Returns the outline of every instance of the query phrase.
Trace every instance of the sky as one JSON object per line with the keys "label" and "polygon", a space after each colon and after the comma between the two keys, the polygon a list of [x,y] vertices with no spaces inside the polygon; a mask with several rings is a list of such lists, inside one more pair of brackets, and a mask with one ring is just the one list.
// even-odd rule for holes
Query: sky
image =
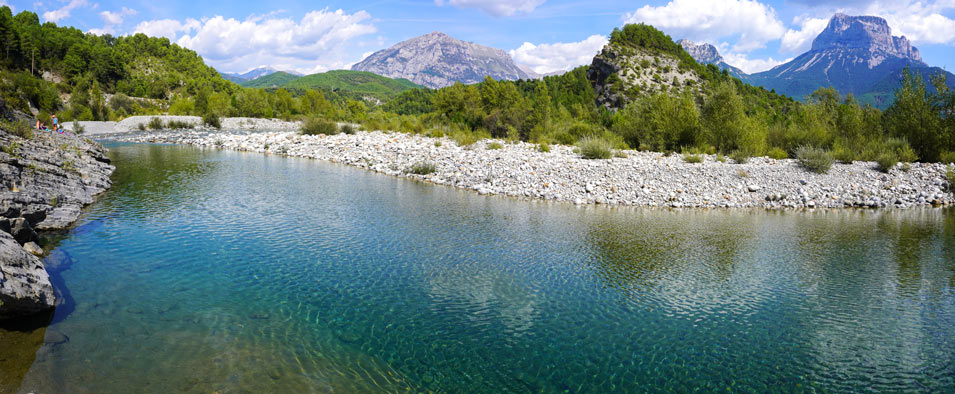
{"label": "sky", "polygon": [[895,36],[904,35],[918,47],[926,63],[955,71],[955,0],[835,1],[809,0],[671,0],[667,1],[505,0],[332,1],[238,0],[223,2],[168,0],[0,0],[0,4],[12,7],[14,12],[36,11],[41,21],[73,26],[89,33],[120,35],[139,33],[165,38],[198,52],[208,63],[223,72],[244,72],[263,65],[307,74],[350,67],[372,53],[408,39],[435,31],[509,52],[518,64],[539,73],[561,71],[589,63],[602,46],[613,28],[629,23],[649,23],[670,35],[674,40],[682,38],[715,44],[728,63],[750,73],[767,70],[809,50],[813,39],[837,11],[853,15],[874,15],[886,18]]}

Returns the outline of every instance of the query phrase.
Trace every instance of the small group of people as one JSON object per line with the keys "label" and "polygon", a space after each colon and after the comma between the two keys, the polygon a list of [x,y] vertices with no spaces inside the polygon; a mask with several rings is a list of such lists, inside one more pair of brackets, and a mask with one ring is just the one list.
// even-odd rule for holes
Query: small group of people
{"label": "small group of people", "polygon": [[41,122],[37,117],[36,122],[35,128],[38,130],[48,131],[61,132],[56,115],[51,115],[51,120],[53,127],[52,129],[48,128],[46,124]]}

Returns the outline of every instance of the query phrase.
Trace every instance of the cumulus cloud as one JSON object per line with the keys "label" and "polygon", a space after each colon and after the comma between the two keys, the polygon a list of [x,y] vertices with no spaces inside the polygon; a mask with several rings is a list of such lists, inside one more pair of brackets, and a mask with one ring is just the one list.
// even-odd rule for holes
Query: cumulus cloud
{"label": "cumulus cloud", "polygon": [[789,58],[782,60],[777,60],[773,58],[759,59],[749,59],[746,55],[737,53],[728,53],[723,56],[726,63],[735,67],[736,67],[749,74],[756,73],[768,70],[778,65],[791,61],[793,58]]}
{"label": "cumulus cloud", "polygon": [[799,25],[799,30],[790,29],[786,32],[781,41],[780,48],[780,52],[798,53],[802,53],[809,50],[814,39],[825,29],[828,24],[829,19],[819,18],[809,18],[799,17],[794,21],[794,25]]}
{"label": "cumulus cloud", "polygon": [[307,13],[298,21],[273,15],[255,16],[242,20],[217,16],[200,20],[190,19],[179,21],[167,19],[142,22],[136,27],[135,32],[155,36],[167,37],[181,46],[195,50],[211,64],[226,71],[244,70],[265,64],[297,65],[296,71],[317,72],[344,67],[350,63],[345,60],[351,39],[376,32],[376,28],[369,22],[370,16],[365,10],[349,14],[341,10],[331,12],[326,9]]}
{"label": "cumulus cloud", "polygon": [[136,15],[137,11],[123,6],[119,12],[105,11],[101,12],[100,15],[104,22],[104,27],[89,30],[89,33],[98,35],[109,34],[114,34],[117,26],[122,24],[125,18],[128,16]]}
{"label": "cumulus cloud", "polygon": [[738,37],[733,48],[736,51],[747,52],[764,47],[766,43],[781,38],[786,32],[784,25],[777,17],[774,9],[755,0],[673,0],[664,6],[654,7],[647,5],[625,16],[627,23],[646,23],[661,29],[676,38],[684,37],[696,41],[713,40],[726,37]]}
{"label": "cumulus cloud", "polygon": [[90,5],[86,0],[71,0],[70,2],[61,8],[43,13],[44,20],[56,23],[63,19],[69,17],[72,11],[77,8]]}
{"label": "cumulus cloud", "polygon": [[496,17],[508,16],[512,16],[516,14],[524,14],[532,12],[539,6],[543,4],[546,0],[446,0],[435,0],[435,4],[444,7],[445,3],[460,8],[475,8]]}
{"label": "cumulus cloud", "polygon": [[516,62],[528,67],[538,74],[546,74],[559,71],[566,71],[578,66],[590,63],[594,57],[608,41],[606,37],[601,35],[593,35],[582,41],[565,43],[541,44],[537,45],[527,42],[523,43],[520,47],[509,52]]}

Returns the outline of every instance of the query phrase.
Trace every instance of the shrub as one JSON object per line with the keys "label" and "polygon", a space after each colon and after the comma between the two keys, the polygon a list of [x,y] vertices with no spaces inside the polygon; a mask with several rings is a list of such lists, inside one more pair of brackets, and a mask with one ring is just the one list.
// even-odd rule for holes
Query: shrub
{"label": "shrub", "polygon": [[586,159],[610,159],[613,155],[613,146],[611,142],[598,137],[585,137],[578,142],[578,148],[579,146],[581,156]]}
{"label": "shrub", "polygon": [[409,168],[407,172],[411,174],[420,175],[426,175],[434,173],[436,171],[436,167],[432,162],[421,161],[414,164]]}
{"label": "shrub", "polygon": [[850,150],[846,148],[841,146],[836,146],[833,151],[833,155],[834,159],[841,163],[846,164],[850,164],[856,159],[856,155]]}
{"label": "shrub", "polygon": [[899,160],[896,154],[889,152],[885,152],[880,155],[876,158],[877,168],[879,171],[887,173],[898,164]]}
{"label": "shrub", "polygon": [[73,130],[72,130],[74,134],[81,134],[85,133],[85,127],[82,126],[78,121],[74,121],[73,124]]}
{"label": "shrub", "polygon": [[191,129],[194,127],[191,123],[183,121],[177,120],[170,120],[167,124],[167,128],[175,130],[186,129]]}
{"label": "shrub", "polygon": [[947,171],[946,176],[948,183],[948,189],[950,193],[955,193],[955,166],[949,166],[948,170]]}
{"label": "shrub", "polygon": [[340,132],[344,134],[351,135],[355,134],[356,130],[354,126],[350,124],[345,124],[340,127]]}
{"label": "shrub", "polygon": [[452,133],[451,137],[457,144],[459,147],[463,147],[473,145],[479,140],[477,136],[470,132],[462,131]]}
{"label": "shrub", "polygon": [[726,161],[726,157],[722,154],[717,154],[716,159],[716,161],[723,163],[727,162]]}
{"label": "shrub", "polygon": [[801,166],[805,169],[809,171],[821,174],[828,172],[828,171],[834,163],[834,159],[830,153],[824,149],[811,146],[801,146],[795,150],[795,156]]}
{"label": "shrub", "polygon": [[148,127],[153,130],[159,130],[164,128],[164,124],[162,120],[161,119],[157,117],[153,117],[148,123]]}
{"label": "shrub", "polygon": [[703,159],[702,155],[697,155],[688,153],[684,153],[683,158],[686,163],[696,164],[698,163],[702,163]]}
{"label": "shrub", "polygon": [[538,144],[536,148],[538,152],[547,153],[551,151],[550,145],[545,142],[541,142],[543,143]]}
{"label": "shrub", "polygon": [[334,122],[321,118],[310,117],[306,119],[300,127],[300,134],[305,135],[317,135],[321,134],[328,135],[333,135],[338,134],[339,130],[338,125]]}
{"label": "shrub", "polygon": [[212,112],[208,112],[202,116],[202,120],[203,124],[207,126],[216,129],[221,129],[221,124],[219,116]]}
{"label": "shrub", "polygon": [[890,138],[885,141],[885,150],[889,153],[894,153],[898,160],[904,162],[913,162],[918,160],[918,156],[910,145],[905,139],[897,138]]}
{"label": "shrub", "polygon": [[33,133],[33,129],[29,123],[25,121],[22,120],[18,121],[0,121],[0,129],[4,130],[14,135],[27,139],[32,139],[34,135]]}
{"label": "shrub", "polygon": [[442,142],[440,141],[435,141],[434,144],[435,147],[440,147],[442,146]]}
{"label": "shrub", "polygon": [[495,142],[491,142],[486,145],[486,149],[489,150],[498,150],[503,148],[503,146],[501,143]]}
{"label": "shrub", "polygon": [[137,127],[139,131],[146,131],[146,124],[142,123],[139,123]]}
{"label": "shrub", "polygon": [[940,154],[940,162],[946,164],[950,164],[955,163],[955,152],[951,152],[945,151]]}
{"label": "shrub", "polygon": [[767,154],[770,158],[778,160],[784,159],[788,158],[788,154],[782,149],[778,147],[777,147],[770,149]]}
{"label": "shrub", "polygon": [[731,153],[730,156],[731,159],[738,164],[743,164],[747,163],[750,157],[751,157],[746,151],[742,150],[736,150]]}

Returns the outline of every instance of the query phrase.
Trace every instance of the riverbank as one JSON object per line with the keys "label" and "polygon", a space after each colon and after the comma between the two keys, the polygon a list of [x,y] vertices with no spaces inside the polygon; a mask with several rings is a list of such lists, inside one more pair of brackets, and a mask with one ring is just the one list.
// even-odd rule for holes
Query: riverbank
{"label": "riverbank", "polygon": [[[0,129],[0,231],[0,321],[39,314],[52,310],[56,303],[56,296],[44,264],[39,258],[44,252],[38,244],[41,240],[36,231],[58,230],[67,228],[80,217],[82,208],[94,201],[94,197],[111,187],[110,176],[114,169],[106,155],[106,150],[96,142],[84,137],[25,129],[7,130],[18,127],[12,123]],[[25,116],[0,111],[5,119],[19,120]]]}
{"label": "riverbank", "polygon": [[293,132],[220,132],[181,130],[130,133],[109,137],[118,141],[185,144],[203,147],[267,153],[324,160],[360,167],[378,172],[473,190],[481,194],[543,199],[576,203],[663,207],[736,208],[835,208],[858,207],[881,208],[949,205],[954,202],[952,194],[947,192],[946,167],[940,164],[913,163],[906,170],[899,166],[886,173],[879,172],[874,162],[836,163],[826,175],[807,172],[791,159],[754,158],[744,164],[717,161],[717,157],[704,155],[702,164],[685,163],[682,156],[648,152],[624,151],[626,156],[605,160],[585,160],[568,146],[552,146],[549,152],[540,152],[535,144],[485,140],[469,146],[459,146],[451,139],[398,133],[360,132],[353,135],[303,136]]}
{"label": "riverbank", "polygon": [[[77,122],[84,130],[84,135],[98,138],[112,134],[121,134],[140,131],[149,128],[149,124],[154,118],[158,118],[164,125],[171,121],[181,122],[193,125],[200,129],[204,127],[201,117],[192,116],[156,115],[158,116],[132,116],[120,121],[83,121]],[[286,131],[293,132],[299,129],[300,123],[275,119],[268,119],[235,117],[235,118],[221,118],[221,129],[225,130],[248,131]],[[68,129],[73,130],[73,122],[66,122],[64,126]]]}

